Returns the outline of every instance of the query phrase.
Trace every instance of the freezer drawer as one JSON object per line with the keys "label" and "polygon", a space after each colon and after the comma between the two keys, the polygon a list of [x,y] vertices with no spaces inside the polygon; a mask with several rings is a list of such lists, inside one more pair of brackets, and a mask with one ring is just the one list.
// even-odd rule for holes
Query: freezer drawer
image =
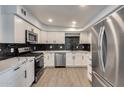
{"label": "freezer drawer", "polygon": [[55,53],[55,67],[65,67],[66,65],[66,58],[65,53]]}

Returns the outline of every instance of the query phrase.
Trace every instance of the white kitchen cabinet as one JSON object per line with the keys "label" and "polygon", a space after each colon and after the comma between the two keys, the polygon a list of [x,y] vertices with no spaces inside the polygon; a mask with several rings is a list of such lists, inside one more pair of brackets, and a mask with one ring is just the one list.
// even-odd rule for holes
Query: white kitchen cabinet
{"label": "white kitchen cabinet", "polygon": [[2,21],[3,27],[2,25],[3,29],[2,27],[3,31],[2,30],[3,37],[3,41],[1,42],[8,43],[25,43],[25,37],[26,23],[25,21],[17,16],[13,15],[4,15],[3,17],[2,15],[2,19],[3,23]]}
{"label": "white kitchen cabinet", "polygon": [[47,39],[49,44],[57,43],[56,42],[56,33],[54,32],[47,32]]}
{"label": "white kitchen cabinet", "polygon": [[13,83],[13,78],[15,77],[13,72],[13,68],[12,70],[10,70],[1,74],[0,75],[0,87],[8,87],[15,86],[11,83]]}
{"label": "white kitchen cabinet", "polygon": [[88,38],[88,32],[86,31],[84,31],[80,33],[80,44],[85,44],[89,43]]}
{"label": "white kitchen cabinet", "polygon": [[65,33],[63,32],[48,32],[48,43],[57,44],[64,44],[65,42]]}
{"label": "white kitchen cabinet", "polygon": [[41,31],[40,34],[40,40],[42,44],[47,44],[48,43],[47,36],[47,32],[45,31]]}
{"label": "white kitchen cabinet", "polygon": [[56,37],[56,43],[59,44],[65,44],[65,32],[56,32],[54,36]]}
{"label": "white kitchen cabinet", "polygon": [[66,53],[66,66],[69,67],[74,67],[75,65],[75,54],[71,53]]}
{"label": "white kitchen cabinet", "polygon": [[34,58],[28,58],[27,62],[26,63],[26,85],[27,87],[31,86],[32,82],[33,84],[34,78]]}
{"label": "white kitchen cabinet", "polygon": [[14,32],[15,30],[14,34],[15,32],[15,42],[18,43],[25,43],[25,36],[26,26],[26,22],[22,19],[16,16],[15,17],[15,27],[14,25],[15,29]]}
{"label": "white kitchen cabinet", "polygon": [[55,61],[54,56],[56,54],[52,53],[45,53],[44,56],[44,66],[47,67],[54,67],[55,66],[55,62],[53,61]]}
{"label": "white kitchen cabinet", "polygon": [[26,79],[25,81],[26,75],[26,67],[25,63],[17,67],[13,70],[14,77],[12,78],[11,78],[13,82],[12,83],[13,86],[16,87],[24,87],[26,83]]}
{"label": "white kitchen cabinet", "polygon": [[80,67],[85,66],[84,61],[84,55],[81,53],[76,53],[75,56],[75,66]]}
{"label": "white kitchen cabinet", "polygon": [[87,55],[83,54],[85,53],[74,52],[76,53],[71,52],[70,53],[66,53],[66,66],[69,67],[87,67],[87,63],[86,58]]}
{"label": "white kitchen cabinet", "polygon": [[17,62],[20,63],[21,63],[21,64],[15,67],[10,69],[9,71],[1,73],[0,76],[0,87],[23,87],[28,86],[26,87],[31,86],[32,82],[33,84],[34,78],[34,58],[28,58],[28,60],[26,60],[26,58],[23,60],[19,59],[21,60]]}

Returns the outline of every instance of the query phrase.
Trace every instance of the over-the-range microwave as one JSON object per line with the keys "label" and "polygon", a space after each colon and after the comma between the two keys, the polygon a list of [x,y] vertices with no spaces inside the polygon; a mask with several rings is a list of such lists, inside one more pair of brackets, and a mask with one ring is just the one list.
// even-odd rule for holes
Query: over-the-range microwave
{"label": "over-the-range microwave", "polygon": [[26,42],[29,43],[37,43],[38,41],[38,34],[32,31],[26,30]]}

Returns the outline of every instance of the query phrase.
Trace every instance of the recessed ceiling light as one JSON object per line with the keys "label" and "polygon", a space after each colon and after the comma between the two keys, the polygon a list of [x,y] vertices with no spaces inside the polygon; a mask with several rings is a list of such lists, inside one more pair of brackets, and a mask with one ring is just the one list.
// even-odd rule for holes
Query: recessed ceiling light
{"label": "recessed ceiling light", "polygon": [[80,7],[86,7],[86,5],[80,5]]}
{"label": "recessed ceiling light", "polygon": [[72,23],[74,26],[77,22],[76,21],[72,21]]}
{"label": "recessed ceiling light", "polygon": [[50,23],[54,21],[50,18],[49,20],[48,18],[48,22],[50,22]]}

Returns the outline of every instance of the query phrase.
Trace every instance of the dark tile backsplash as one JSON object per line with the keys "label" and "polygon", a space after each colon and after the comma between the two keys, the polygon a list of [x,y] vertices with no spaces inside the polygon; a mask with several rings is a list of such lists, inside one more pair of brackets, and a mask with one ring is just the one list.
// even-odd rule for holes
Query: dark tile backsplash
{"label": "dark tile backsplash", "polygon": [[81,44],[77,45],[72,48],[72,47],[67,49],[66,46],[67,45],[61,44],[31,44],[33,45],[29,45],[32,49],[37,51],[38,50],[46,50],[44,51],[51,50],[79,50],[90,51],[90,44]]}
{"label": "dark tile backsplash", "polygon": [[16,56],[17,48],[22,47],[28,46],[25,44],[11,44],[13,43],[6,44],[2,44],[4,43],[0,44],[0,51],[1,49],[0,54],[0,60],[3,59],[4,59]]}
{"label": "dark tile backsplash", "polygon": [[[81,44],[77,45],[72,48],[68,49],[66,49],[66,45],[64,44],[11,44],[13,43],[6,44],[2,44],[4,43],[0,44],[0,51],[1,49],[0,54],[0,60],[6,58],[12,57],[16,56],[17,52],[17,48],[24,47],[31,47],[33,51],[34,49],[36,51],[41,50],[46,51],[49,50],[53,50],[51,51],[56,50],[73,50],[71,51],[75,50],[90,51],[90,44]],[[11,49],[14,49],[14,52],[11,52]]]}

